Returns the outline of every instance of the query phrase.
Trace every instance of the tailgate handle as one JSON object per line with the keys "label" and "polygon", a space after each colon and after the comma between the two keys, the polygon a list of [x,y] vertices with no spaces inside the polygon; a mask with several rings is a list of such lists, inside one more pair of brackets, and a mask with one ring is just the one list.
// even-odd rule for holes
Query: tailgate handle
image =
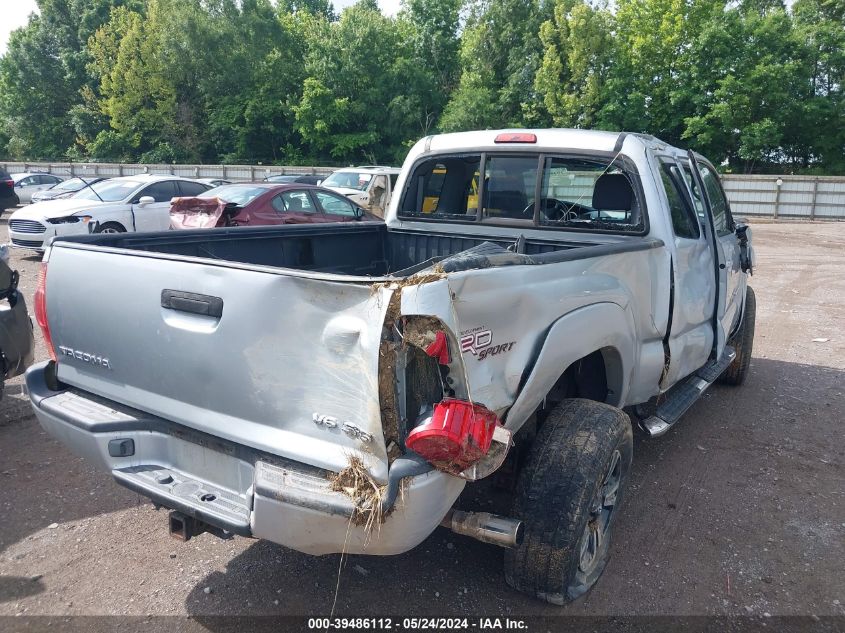
{"label": "tailgate handle", "polygon": [[220,318],[222,317],[223,305],[223,299],[213,296],[168,289],[164,289],[161,293],[161,307],[189,313]]}

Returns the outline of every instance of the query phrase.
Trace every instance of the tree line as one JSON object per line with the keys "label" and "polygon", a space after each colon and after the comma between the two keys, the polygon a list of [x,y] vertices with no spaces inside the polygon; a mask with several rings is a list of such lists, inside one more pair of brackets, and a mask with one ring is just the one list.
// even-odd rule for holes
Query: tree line
{"label": "tree line", "polygon": [[405,0],[396,17],[382,15],[375,0],[362,0],[338,14],[327,0],[38,0],[40,13],[11,35],[6,54],[0,57],[0,155],[9,159],[166,162],[311,164],[400,163],[413,141],[430,133],[500,127],[576,127],[647,132],[679,146],[690,146],[737,172],[845,173],[845,0],[796,0],[789,9],[779,0],[501,0]]}

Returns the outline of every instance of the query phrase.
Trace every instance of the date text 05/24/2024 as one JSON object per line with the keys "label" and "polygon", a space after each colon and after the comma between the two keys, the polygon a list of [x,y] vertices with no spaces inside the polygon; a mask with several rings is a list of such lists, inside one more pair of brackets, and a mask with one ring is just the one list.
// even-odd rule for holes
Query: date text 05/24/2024
{"label": "date text 05/24/2024", "polygon": [[474,618],[454,618],[420,617],[399,618],[385,617],[359,617],[355,618],[308,618],[308,630],[390,630],[403,631],[432,630],[436,631],[455,630],[463,631],[472,630],[483,631],[506,630],[527,630],[528,626],[525,620],[517,618],[484,617]]}

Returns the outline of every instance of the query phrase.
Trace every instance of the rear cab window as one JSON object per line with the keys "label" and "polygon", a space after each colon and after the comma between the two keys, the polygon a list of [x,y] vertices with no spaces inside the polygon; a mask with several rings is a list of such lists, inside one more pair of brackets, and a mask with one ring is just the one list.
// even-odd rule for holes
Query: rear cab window
{"label": "rear cab window", "polygon": [[523,226],[539,228],[634,233],[643,234],[646,228],[637,172],[628,159],[618,156],[559,156],[547,153],[479,152],[429,157],[416,163],[408,179],[398,209],[399,218]]}

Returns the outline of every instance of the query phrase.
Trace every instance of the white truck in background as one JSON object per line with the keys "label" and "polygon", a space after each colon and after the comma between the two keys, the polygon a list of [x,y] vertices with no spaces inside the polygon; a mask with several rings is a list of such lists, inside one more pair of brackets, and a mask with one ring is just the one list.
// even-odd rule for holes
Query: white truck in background
{"label": "white truck in background", "polygon": [[375,166],[362,166],[358,167],[343,168],[335,171],[322,182],[322,186],[331,189],[348,197],[378,217],[384,218],[394,191],[401,170],[395,167]]}

